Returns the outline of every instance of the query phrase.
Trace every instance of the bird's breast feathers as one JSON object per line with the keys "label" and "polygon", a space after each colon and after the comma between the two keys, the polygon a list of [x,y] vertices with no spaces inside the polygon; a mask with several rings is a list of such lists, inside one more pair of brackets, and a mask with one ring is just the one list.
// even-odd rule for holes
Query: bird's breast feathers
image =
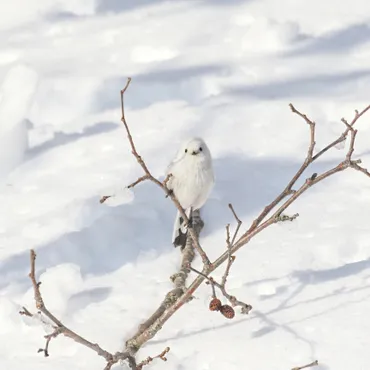
{"label": "bird's breast feathers", "polygon": [[169,185],[169,186],[174,192],[183,208],[187,209],[187,208],[192,207],[196,209],[201,207],[205,202],[213,186],[214,178],[212,167],[209,163],[188,163],[183,162],[181,165],[175,166],[168,172],[172,174]]}

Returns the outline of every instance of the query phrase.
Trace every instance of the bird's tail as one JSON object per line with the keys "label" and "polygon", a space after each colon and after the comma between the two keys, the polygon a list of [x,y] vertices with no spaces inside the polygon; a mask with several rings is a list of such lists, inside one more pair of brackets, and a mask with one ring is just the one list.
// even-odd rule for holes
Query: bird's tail
{"label": "bird's tail", "polygon": [[[175,220],[173,232],[172,241],[173,245],[176,247],[180,246],[182,250],[183,249],[185,248],[187,236],[187,228],[185,224],[185,222],[179,211],[178,210]],[[189,209],[185,210],[185,213],[189,220],[190,218],[191,220],[191,215],[192,211],[190,207]]]}

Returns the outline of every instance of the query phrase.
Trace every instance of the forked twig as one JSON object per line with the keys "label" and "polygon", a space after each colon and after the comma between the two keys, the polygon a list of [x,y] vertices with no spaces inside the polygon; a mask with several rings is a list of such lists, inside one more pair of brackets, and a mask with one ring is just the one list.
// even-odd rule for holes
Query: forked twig
{"label": "forked twig", "polygon": [[[131,188],[144,181],[148,180],[154,183],[162,189],[165,193],[167,198],[169,196],[176,207],[179,211],[186,225],[190,225],[190,221],[181,205],[180,204],[174,193],[170,191],[167,187],[167,183],[169,179],[168,175],[163,183],[153,176],[149,170],[145,162],[142,157],[138,153],[134,142],[132,137],[131,132],[125,117],[124,100],[124,95],[129,86],[131,82],[131,78],[128,78],[127,82],[124,88],[120,91],[121,101],[121,120],[124,125],[131,148],[132,153],[143,170],[145,174],[127,187]],[[194,231],[192,227],[188,227],[189,234],[193,241],[194,246],[201,258],[206,269],[210,266],[210,261],[207,255],[199,243],[199,239]],[[106,199],[110,196],[105,196],[101,199]],[[99,202],[103,203],[102,200]]]}
{"label": "forked twig", "polygon": [[230,203],[229,202],[228,206],[230,209],[237,223],[237,227],[236,228],[231,242],[230,245],[233,245],[235,241],[239,231],[242,224],[242,222],[237,215],[234,209],[232,204]]}
{"label": "forked twig", "polygon": [[[230,241],[230,230],[227,226],[227,244],[231,243],[231,247],[210,265],[202,271],[198,271],[194,269],[198,276],[189,287],[186,293],[182,296],[149,327],[140,336],[136,337],[133,344],[135,349],[139,348],[154,336],[161,328],[184,303],[187,302],[197,288],[201,285],[204,280],[207,280],[212,287],[218,287],[229,301],[242,306],[245,312],[249,312],[252,307],[236,300],[236,298],[229,295],[221,285],[216,282],[209,276],[216,268],[229,259],[230,254],[234,254],[239,249],[246,244],[256,235],[271,225],[281,221],[294,219],[297,215],[290,217],[282,215],[284,211],[299,197],[308,189],[326,178],[351,167],[366,173],[367,169],[358,168],[359,161],[345,161],[340,163],[331,169],[319,175],[315,174],[311,175],[298,190],[292,188],[310,164],[321,155],[325,152],[322,151],[314,155],[315,123],[302,114],[300,114],[310,126],[310,141],[306,158],[304,162],[282,192],[269,205],[264,208],[259,216],[254,221],[249,229],[237,240],[232,243]],[[289,197],[266,221],[265,218],[285,197]],[[351,126],[365,112],[370,109],[370,105],[360,113],[356,112],[356,118],[352,121]],[[323,149],[326,150],[345,139],[341,138]],[[296,109],[293,106],[293,112],[298,114]]]}
{"label": "forked twig", "polygon": [[215,287],[217,287],[221,292],[224,297],[230,302],[232,306],[242,306],[241,313],[246,314],[247,314],[252,310],[252,306],[236,299],[236,297],[231,295],[227,293],[225,285],[223,285],[214,280],[213,278],[190,266],[190,270],[196,273],[208,281],[208,284],[210,284],[212,288],[212,298],[216,298]]}
{"label": "forked twig", "polygon": [[127,186],[128,189],[129,187],[129,189],[134,187],[138,184],[144,181],[149,179],[148,176],[149,175],[145,175],[141,177],[140,177],[134,182]]}
{"label": "forked twig", "polygon": [[[313,157],[313,161],[320,157],[322,155],[333,147],[342,142],[346,140],[348,134],[351,129],[348,126],[347,129],[335,140],[329,144],[321,150]],[[370,109],[370,105],[366,106],[360,113],[356,109],[355,111],[355,115],[350,124],[348,125],[351,127],[355,126],[354,125],[362,115],[363,115]],[[343,119],[342,117],[342,121],[343,123]]]}
{"label": "forked twig", "polygon": [[[41,295],[40,287],[41,283],[36,281],[35,268],[36,254],[34,250],[30,250],[30,270],[29,277],[33,285],[36,308],[49,319],[50,319],[53,324],[54,332],[45,336],[46,342],[45,347],[37,352],[43,352],[45,357],[49,357],[49,345],[51,340],[62,334],[91,349],[101,356],[106,359],[107,363],[105,370],[109,370],[114,364],[121,360],[128,360],[131,365],[135,362],[134,358],[129,353],[119,352],[114,355],[103,349],[97,344],[92,343],[71,330],[67,327],[48,310]],[[30,316],[34,316],[31,312],[24,308],[19,314]],[[135,367],[131,367],[132,369],[136,369],[136,364]]]}
{"label": "forked twig", "polygon": [[[292,112],[303,118],[310,128],[310,137],[307,154],[306,158],[299,169],[285,188],[269,205],[267,205],[254,221],[248,230],[242,237],[245,237],[257,228],[270,212],[273,209],[285,198],[290,195],[294,195],[295,191],[293,188],[297,181],[310,164],[316,160],[327,151],[336,145],[345,140],[349,132],[354,130],[352,128],[359,118],[370,109],[370,104],[359,113],[356,109],[355,116],[347,128],[338,138],[329,144],[320,151],[314,155],[313,152],[315,145],[315,123],[304,114],[299,111],[290,103],[289,106]],[[340,171],[346,168],[351,167],[362,172],[368,176],[370,176],[369,172],[356,164],[347,163],[346,167],[337,167],[334,172],[328,172],[324,177],[320,177],[320,181],[328,176]],[[318,183],[317,179],[314,183]]]}
{"label": "forked twig", "polygon": [[235,260],[236,257],[232,255],[231,250],[231,244],[228,244],[227,246],[228,252],[228,256],[227,265],[221,281],[221,286],[225,287],[226,283],[230,270],[231,266]]}
{"label": "forked twig", "polygon": [[[224,297],[230,301],[233,306],[241,306],[244,313],[248,313],[252,307],[240,301],[228,294],[225,287],[230,269],[235,257],[233,255],[254,237],[268,227],[280,221],[291,220],[297,216],[284,216],[283,212],[308,189],[327,178],[348,168],[352,168],[370,177],[369,171],[360,166],[361,160],[352,160],[357,132],[353,127],[359,118],[370,109],[370,105],[360,112],[356,111],[355,116],[349,124],[346,120],[342,120],[346,127],[345,131],[334,141],[315,154],[315,123],[304,114],[298,111],[294,106],[290,105],[292,112],[303,118],[310,128],[310,138],[306,157],[301,166],[282,192],[269,204],[262,211],[253,222],[246,232],[236,239],[241,223],[231,204],[229,206],[237,222],[237,226],[233,238],[230,237],[230,225],[226,227],[227,250],[212,263],[201,246],[197,235],[193,227],[189,227],[189,240],[203,260],[203,271],[198,271],[190,266],[193,257],[191,248],[185,249],[183,253],[190,253],[183,260],[180,272],[172,279],[176,288],[172,291],[173,295],[167,295],[161,305],[149,319],[142,325],[134,336],[126,342],[126,350],[113,355],[103,349],[97,344],[93,344],[69,329],[58,319],[48,311],[41,295],[40,285],[35,276],[35,264],[36,254],[32,249],[30,254],[31,266],[30,278],[32,282],[37,309],[53,323],[54,332],[46,337],[47,342],[43,351],[47,356],[50,340],[62,334],[93,350],[107,361],[105,370],[111,370],[112,366],[122,360],[127,360],[131,369],[137,369],[135,355],[141,347],[158,333],[166,322],[187,302],[191,299],[193,294],[206,279],[212,287],[212,296],[216,298],[216,288],[220,290]],[[126,121],[124,109],[124,95],[132,79],[129,78],[125,87],[120,91],[122,116],[121,120],[124,125],[132,152],[145,174],[128,186],[133,187],[146,180],[152,181],[164,191],[167,197],[170,197],[186,223],[189,224],[189,220],[175,196],[167,187],[168,177],[162,182],[153,177],[142,157],[138,154],[128,125]],[[337,144],[345,140],[350,132],[351,138],[348,151],[344,160],[324,173],[310,175],[298,189],[293,189],[299,179],[311,163]],[[209,275],[217,268],[227,260],[227,265],[221,283],[217,282]],[[138,365],[140,369],[156,358],[160,358],[165,361],[166,350],[154,358],[149,357]],[[189,270],[196,272],[197,276],[189,286],[185,288],[185,283]],[[292,369],[299,370],[318,365],[318,360],[310,364]],[[25,308],[19,313],[28,316],[33,315]],[[105,196],[101,200],[102,204],[110,196]],[[269,212],[274,211],[267,219]],[[229,317],[233,317],[233,312]]]}
{"label": "forked twig", "polygon": [[312,161],[313,153],[316,142],[315,141],[315,124],[316,123],[311,120],[304,114],[300,112],[290,103],[289,106],[292,112],[298,115],[304,119],[309,126],[310,128],[310,146],[309,144],[306,160],[308,162]]}
{"label": "forked twig", "polygon": [[137,370],[142,370],[142,368],[150,363],[154,360],[156,359],[160,359],[163,361],[167,361],[166,354],[170,351],[170,347],[166,347],[160,354],[154,357],[148,357],[137,365]]}

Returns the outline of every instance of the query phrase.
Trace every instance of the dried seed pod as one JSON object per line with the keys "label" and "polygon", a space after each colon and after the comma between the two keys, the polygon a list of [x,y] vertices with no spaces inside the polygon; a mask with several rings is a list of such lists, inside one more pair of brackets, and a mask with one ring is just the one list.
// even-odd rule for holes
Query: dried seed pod
{"label": "dried seed pod", "polygon": [[220,300],[217,298],[213,298],[210,303],[209,305],[209,309],[212,311],[218,311],[220,310],[222,305]]}
{"label": "dried seed pod", "polygon": [[220,309],[220,311],[222,314],[224,316],[229,319],[231,319],[235,316],[235,312],[233,308],[231,306],[227,305],[222,305]]}

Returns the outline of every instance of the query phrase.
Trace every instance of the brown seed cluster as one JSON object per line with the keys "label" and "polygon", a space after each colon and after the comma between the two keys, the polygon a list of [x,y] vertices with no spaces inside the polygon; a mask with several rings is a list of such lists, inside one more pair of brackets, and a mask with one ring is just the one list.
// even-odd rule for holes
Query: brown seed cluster
{"label": "brown seed cluster", "polygon": [[221,301],[217,298],[216,297],[212,299],[209,305],[209,309],[212,311],[220,311],[223,316],[229,319],[231,319],[235,316],[235,312],[233,308],[231,306],[227,305],[222,305]]}
{"label": "brown seed cluster", "polygon": [[223,305],[222,307],[221,305],[220,311],[222,315],[229,319],[231,319],[235,316],[235,312],[233,308],[231,306],[227,305]]}
{"label": "brown seed cluster", "polygon": [[209,309],[212,311],[219,311],[221,309],[222,305],[221,301],[217,298],[213,298],[210,303],[209,305]]}

